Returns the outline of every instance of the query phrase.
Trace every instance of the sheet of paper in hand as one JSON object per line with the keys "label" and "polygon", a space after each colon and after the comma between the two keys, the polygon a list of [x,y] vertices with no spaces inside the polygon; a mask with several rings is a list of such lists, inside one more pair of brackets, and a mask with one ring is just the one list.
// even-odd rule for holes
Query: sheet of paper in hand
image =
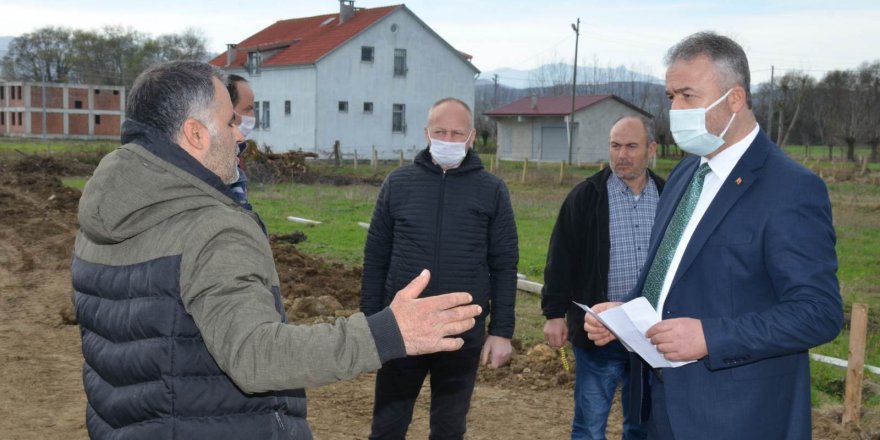
{"label": "sheet of paper in hand", "polygon": [[590,315],[594,317],[613,333],[629,351],[636,353],[650,365],[654,368],[672,368],[687,364],[694,361],[676,362],[666,360],[645,335],[648,329],[660,320],[656,311],[645,298],[641,296],[618,307],[613,307],[597,314],[588,306],[575,302],[580,307]]}

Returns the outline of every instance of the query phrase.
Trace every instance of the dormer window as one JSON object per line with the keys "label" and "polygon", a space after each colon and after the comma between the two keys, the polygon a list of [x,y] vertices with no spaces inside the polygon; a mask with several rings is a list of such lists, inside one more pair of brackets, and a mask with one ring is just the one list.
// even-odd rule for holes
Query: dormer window
{"label": "dormer window", "polygon": [[249,52],[247,62],[245,66],[246,69],[250,75],[259,75],[260,71],[260,67],[262,62],[262,55],[260,51],[254,52]]}

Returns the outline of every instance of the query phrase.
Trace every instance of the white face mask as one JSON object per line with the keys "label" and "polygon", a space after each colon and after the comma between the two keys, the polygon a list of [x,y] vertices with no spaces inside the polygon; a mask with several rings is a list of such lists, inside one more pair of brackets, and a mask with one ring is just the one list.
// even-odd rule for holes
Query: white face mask
{"label": "white face mask", "polygon": [[244,115],[240,115],[241,119],[240,125],[238,126],[239,130],[246,139],[255,127],[256,118],[252,116]]}
{"label": "white face mask", "polygon": [[441,168],[446,169],[453,168],[459,165],[463,160],[467,151],[466,143],[470,136],[463,142],[450,142],[434,139],[429,137],[430,143],[429,151],[433,159]]}
{"label": "white face mask", "polygon": [[705,156],[711,153],[724,144],[723,138],[735,118],[736,112],[732,115],[727,125],[719,135],[710,134],[706,127],[706,113],[725,99],[731,93],[731,89],[709,106],[704,108],[669,110],[670,129],[677,145],[683,150],[689,153],[701,156]]}

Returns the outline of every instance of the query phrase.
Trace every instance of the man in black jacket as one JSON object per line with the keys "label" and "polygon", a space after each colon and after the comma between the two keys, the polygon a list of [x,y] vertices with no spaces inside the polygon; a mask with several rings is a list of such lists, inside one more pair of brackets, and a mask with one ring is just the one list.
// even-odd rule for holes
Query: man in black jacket
{"label": "man in black jacket", "polygon": [[[514,312],[518,255],[517,234],[508,191],[502,180],[487,172],[471,147],[475,132],[470,108],[459,99],[445,98],[432,105],[425,131],[430,147],[419,153],[413,164],[397,169],[388,176],[378,196],[365,247],[361,302],[361,310],[368,316],[383,309],[393,298],[400,284],[427,268],[433,275],[422,296],[460,290],[471,292],[476,303],[484,309],[474,328],[462,335],[466,343],[461,350],[442,356],[413,356],[385,363],[377,375],[371,439],[404,438],[411,422],[414,405],[426,375],[431,374],[431,406],[430,429],[432,439],[462,439],[466,429],[466,420],[479,362],[494,369],[508,361],[512,350],[510,341],[514,330]],[[484,340],[486,314],[491,314],[487,336]]]}
{"label": "man in black jacket", "polygon": [[627,350],[618,342],[599,349],[587,339],[583,330],[584,314],[572,301],[592,306],[607,301],[627,301],[646,258],[654,214],[664,181],[646,167],[656,151],[652,124],[647,118],[630,116],[619,119],[612,127],[609,138],[610,167],[598,172],[575,187],[564,201],[551,237],[545,272],[545,283],[542,293],[542,308],[547,321],[544,328],[545,339],[552,347],[561,347],[567,339],[573,344],[576,360],[575,407],[571,439],[604,439],[608,414],[617,384],[623,382],[624,416],[623,439],[645,438],[645,428],[627,414],[629,357]]}

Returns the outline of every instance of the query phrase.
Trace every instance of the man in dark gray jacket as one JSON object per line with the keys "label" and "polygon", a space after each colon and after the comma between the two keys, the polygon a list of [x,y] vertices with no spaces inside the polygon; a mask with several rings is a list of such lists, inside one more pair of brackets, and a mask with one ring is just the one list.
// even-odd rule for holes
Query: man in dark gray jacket
{"label": "man in dark gray jacket", "polygon": [[138,76],[128,96],[122,147],[106,155],[85,187],[79,206],[79,224],[72,267],[77,317],[81,326],[89,435],[99,439],[310,439],[304,389],[354,377],[393,358],[461,348],[463,339],[445,337],[471,329],[481,310],[466,292],[416,300],[430,278],[427,271],[402,290],[391,305],[368,318],[359,313],[331,324],[301,327],[287,324],[273,258],[263,224],[256,214],[240,206],[227,185],[235,179],[236,141],[243,138],[234,122],[233,107],[221,73],[206,63],[185,61],[156,65]]}
{"label": "man in dark gray jacket", "polygon": [[[459,99],[445,98],[432,105],[425,131],[430,146],[418,155],[413,164],[397,169],[388,176],[377,200],[365,247],[361,309],[369,317],[394,301],[395,294],[408,278],[427,267],[433,276],[424,296],[466,289],[484,310],[473,329],[463,335],[465,346],[458,352],[409,357],[388,362],[378,371],[371,439],[404,439],[411,419],[415,402],[427,373],[431,375],[431,400],[430,435],[431,439],[461,439],[466,431],[466,420],[479,362],[494,369],[510,359],[513,332],[518,252],[516,227],[507,189],[501,180],[485,170],[471,147],[475,132],[469,107]],[[489,313],[491,318],[484,344],[484,319]]]}
{"label": "man in dark gray jacket", "polygon": [[619,342],[599,349],[588,340],[583,329],[584,313],[573,301],[590,306],[611,300],[626,300],[632,297],[630,291],[635,284],[645,260],[657,204],[665,182],[647,167],[656,152],[653,124],[642,116],[624,116],[613,125],[609,134],[609,167],[594,174],[576,186],[565,199],[550,239],[542,293],[542,309],[547,321],[544,328],[545,339],[552,347],[561,347],[567,340],[571,342],[576,358],[575,403],[571,440],[604,440],[608,416],[618,383],[622,384],[623,420],[622,440],[645,439],[645,428],[629,410],[629,353]]}

